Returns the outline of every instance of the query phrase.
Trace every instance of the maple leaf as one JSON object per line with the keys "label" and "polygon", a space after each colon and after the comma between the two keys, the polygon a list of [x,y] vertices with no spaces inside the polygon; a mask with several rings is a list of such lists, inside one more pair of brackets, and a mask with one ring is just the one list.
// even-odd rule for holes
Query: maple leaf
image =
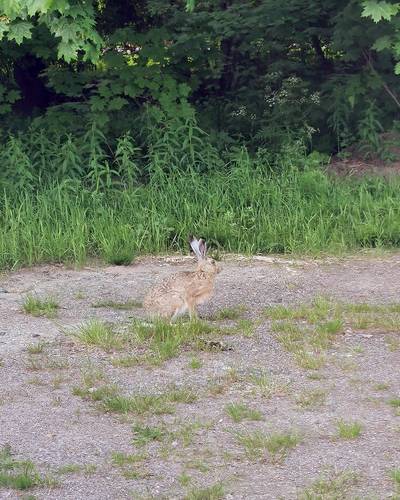
{"label": "maple leaf", "polygon": [[8,40],[14,40],[19,46],[25,38],[29,39],[31,36],[31,29],[33,28],[33,24],[29,22],[23,21],[19,21],[9,25]]}
{"label": "maple leaf", "polygon": [[371,17],[374,22],[376,23],[382,20],[389,20],[400,11],[400,3],[392,4],[385,1],[366,0],[363,2],[363,6],[362,17]]}

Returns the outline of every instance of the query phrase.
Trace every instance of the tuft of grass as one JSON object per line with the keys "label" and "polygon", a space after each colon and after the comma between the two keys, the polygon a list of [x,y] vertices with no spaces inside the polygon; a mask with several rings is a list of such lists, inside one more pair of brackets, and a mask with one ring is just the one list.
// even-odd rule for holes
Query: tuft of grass
{"label": "tuft of grass", "polygon": [[349,490],[358,483],[358,477],[355,473],[347,471],[335,474],[330,477],[322,477],[314,482],[299,495],[299,500],[344,500],[349,498]]}
{"label": "tuft of grass", "polygon": [[237,322],[236,329],[239,333],[248,338],[253,337],[257,324],[250,319],[239,319]]}
{"label": "tuft of grass", "polygon": [[326,362],[326,359],[323,353],[317,352],[307,352],[301,349],[297,351],[294,355],[295,360],[300,367],[309,370],[318,370],[324,366]]}
{"label": "tuft of grass", "polygon": [[396,492],[400,493],[400,468],[396,468],[390,472],[390,476],[394,483],[396,490]]}
{"label": "tuft of grass", "polygon": [[338,437],[342,439],[355,439],[361,435],[363,427],[359,422],[346,422],[343,420],[338,420],[337,425]]}
{"label": "tuft of grass", "polygon": [[191,478],[187,473],[183,472],[177,478],[181,486],[185,487],[189,485],[191,481]]}
{"label": "tuft of grass", "polygon": [[77,464],[65,464],[57,469],[57,473],[62,475],[67,474],[71,474],[80,472],[82,468],[82,466]]}
{"label": "tuft of grass", "polygon": [[231,403],[226,406],[225,410],[235,423],[241,422],[244,420],[258,421],[264,419],[260,411],[250,408],[244,404],[236,403]]}
{"label": "tuft of grass", "polygon": [[28,346],[27,349],[26,349],[29,354],[39,354],[43,352],[46,345],[44,342],[38,342],[38,343]]}
{"label": "tuft of grass", "polygon": [[337,334],[343,331],[343,322],[341,318],[338,318],[330,320],[318,324],[315,331],[315,339],[312,340],[312,343],[318,347],[323,348],[328,348],[332,341]]}
{"label": "tuft of grass", "polygon": [[400,397],[396,397],[389,400],[389,405],[398,410],[399,408],[400,410]]}
{"label": "tuft of grass", "polygon": [[196,393],[192,389],[185,387],[177,388],[173,386],[170,390],[164,393],[164,397],[169,401],[176,403],[180,403],[189,404],[195,402],[198,398]]}
{"label": "tuft of grass", "polygon": [[209,429],[213,427],[202,424],[198,422],[189,422],[182,425],[180,425],[174,432],[170,433],[174,440],[179,440],[182,446],[186,447],[192,444],[196,431],[202,428],[207,428]]}
{"label": "tuft of grass", "polygon": [[168,400],[158,395],[147,395],[125,396],[117,395],[109,398],[106,398],[102,401],[104,410],[107,411],[124,414],[133,413],[139,415],[143,415],[148,413],[157,415],[174,413],[174,408]]}
{"label": "tuft of grass", "polygon": [[177,356],[181,352],[182,348],[190,346],[193,348],[200,347],[203,335],[209,335],[220,331],[216,328],[211,326],[203,321],[179,322],[171,324],[170,322],[162,319],[157,319],[151,324],[146,324],[140,321],[134,321],[132,325],[132,334],[137,343],[150,349],[153,359],[160,362],[170,359]]}
{"label": "tuft of grass", "polygon": [[390,384],[386,383],[377,383],[373,385],[373,389],[376,391],[385,391],[389,389],[390,389]]}
{"label": "tuft of grass", "polygon": [[49,318],[55,318],[59,307],[58,303],[52,298],[44,298],[42,299],[33,295],[29,294],[25,297],[23,304],[23,309],[26,313],[37,317],[42,316]]}
{"label": "tuft of grass", "polygon": [[91,475],[97,470],[97,466],[94,464],[86,464],[82,465],[76,464],[65,464],[57,469],[57,474],[64,475],[68,474],[81,473],[81,472],[86,476]]}
{"label": "tuft of grass", "polygon": [[143,469],[143,462],[147,457],[147,455],[143,453],[137,454],[128,454],[120,452],[113,452],[111,456],[111,462],[114,467],[118,467],[121,471],[122,475],[127,479],[139,479],[147,476],[146,472]]}
{"label": "tuft of grass", "polygon": [[115,358],[111,360],[112,365],[115,367],[129,368],[132,367],[139,365],[141,363],[141,359],[139,357],[135,356],[124,356],[126,357]]}
{"label": "tuft of grass", "polygon": [[268,374],[264,372],[252,374],[249,378],[249,381],[257,387],[260,394],[263,398],[269,399],[276,395],[287,394],[289,387],[287,383],[283,383],[272,377]]}
{"label": "tuft of grass", "polygon": [[174,404],[180,403],[189,404],[197,400],[197,395],[190,389],[185,387],[177,388],[173,386],[163,393],[159,394],[138,394],[126,396],[119,393],[118,386],[106,384],[98,387],[92,387],[100,381],[89,376],[90,377],[84,381],[84,386],[77,386],[73,388],[73,394],[88,400],[99,403],[101,409],[107,412],[111,412],[123,414],[134,414],[138,415],[153,414],[157,415],[164,414],[171,414],[175,412]]}
{"label": "tuft of grass", "polygon": [[213,315],[210,319],[215,321],[228,320],[236,320],[242,317],[242,316],[247,310],[246,306],[242,305],[236,305],[238,306],[223,308],[221,309]]}
{"label": "tuft of grass", "polygon": [[[316,297],[311,304],[288,307],[281,305],[267,308],[264,312],[265,316],[272,320],[271,330],[275,333],[275,337],[285,350],[293,354],[295,360],[299,366],[306,369],[315,370],[325,365],[326,359],[324,352],[330,348],[338,335],[343,332],[345,324],[356,330],[371,329],[383,332],[392,332],[385,339],[389,350],[395,351],[400,348],[400,341],[394,334],[400,331],[400,304],[382,305],[358,304],[343,304],[334,302],[323,297]],[[355,348],[355,352],[363,352],[360,346]]]}
{"label": "tuft of grass", "polygon": [[50,370],[60,370],[68,368],[69,364],[67,359],[61,359],[61,357],[49,356],[44,355],[44,356],[38,357],[34,355],[29,355],[29,356],[26,362],[26,368],[31,371]]}
{"label": "tuft of grass", "polygon": [[202,367],[202,363],[200,359],[194,357],[193,356],[189,362],[188,366],[193,369],[199,369]]}
{"label": "tuft of grass", "polygon": [[184,500],[222,500],[225,495],[223,486],[219,483],[205,488],[194,488],[190,490],[184,498]]}
{"label": "tuft of grass", "polygon": [[238,442],[244,447],[247,456],[252,459],[258,459],[262,457],[266,451],[268,452],[273,463],[281,462],[287,456],[288,452],[300,443],[301,439],[297,434],[289,432],[285,433],[277,433],[267,434],[259,430],[251,432],[239,433],[237,435]]}
{"label": "tuft of grass", "polygon": [[400,338],[399,336],[387,335],[385,337],[385,341],[386,345],[389,350],[389,351],[394,352],[400,350]]}
{"label": "tuft of grass", "polygon": [[314,389],[316,390],[305,391],[296,397],[296,404],[303,408],[307,409],[311,409],[316,408],[321,406],[325,403],[326,399],[326,391],[321,389]]}
{"label": "tuft of grass", "polygon": [[166,430],[158,427],[143,426],[139,424],[135,424],[132,429],[134,434],[133,443],[138,446],[144,446],[151,442],[156,441],[162,441],[167,434]]}
{"label": "tuft of grass", "polygon": [[113,452],[111,456],[113,465],[119,467],[123,467],[127,465],[129,465],[136,464],[141,462],[146,458],[146,454],[127,454],[120,452]]}
{"label": "tuft of grass", "polygon": [[93,319],[81,326],[73,335],[81,342],[87,345],[99,347],[107,351],[117,350],[122,349],[124,344],[122,336],[114,332],[111,326],[97,319]]}
{"label": "tuft of grass", "polygon": [[26,460],[18,460],[13,457],[10,445],[5,445],[0,450],[0,487],[18,490],[26,490],[36,486],[41,486],[45,481],[40,476],[36,469],[35,465],[30,461]]}
{"label": "tuft of grass", "polygon": [[93,309],[94,308],[107,308],[121,310],[131,310],[133,309],[142,307],[142,306],[141,302],[134,300],[130,300],[123,302],[119,302],[111,300],[103,300],[92,304]]}
{"label": "tuft of grass", "polygon": [[266,308],[264,311],[264,315],[268,318],[274,320],[307,320],[309,323],[314,324],[320,321],[326,320],[336,308],[335,304],[324,297],[317,296],[310,305],[303,305],[295,307],[287,307],[280,305]]}

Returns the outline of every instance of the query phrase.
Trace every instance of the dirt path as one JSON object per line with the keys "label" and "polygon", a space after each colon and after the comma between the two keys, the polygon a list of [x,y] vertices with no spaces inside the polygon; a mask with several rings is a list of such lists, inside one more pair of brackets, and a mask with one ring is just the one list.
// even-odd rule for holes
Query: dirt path
{"label": "dirt path", "polygon": [[[225,261],[217,280],[215,299],[200,310],[202,318],[215,326],[231,329],[218,336],[223,350],[212,351],[187,344],[176,355],[157,365],[146,361],[122,367],[121,357],[145,355],[148,347],[137,343],[121,352],[85,346],[70,333],[93,317],[113,323],[121,332],[128,332],[133,318],[144,318],[142,308],[116,309],[115,304],[135,300],[140,302],[151,283],[179,269],[191,269],[192,259],[146,259],[128,267],[85,268],[80,271],[52,265],[6,274],[0,281],[0,447],[9,444],[17,460],[32,460],[44,481],[26,492],[0,487],[0,498],[74,499],[177,498],[285,499],[306,498],[395,498],[396,484],[390,475],[400,468],[400,308],[389,312],[373,305],[400,303],[400,254],[382,257],[316,261],[263,258]],[[310,325],[300,317],[285,326],[262,312],[269,306],[309,304],[321,294],[343,304],[368,303],[371,310],[347,316],[331,344],[323,351],[324,363],[314,369],[302,366],[294,350],[276,333],[300,327],[322,331],[325,323]],[[169,414],[156,409],[132,410],[120,413],[104,406],[106,399],[93,397],[98,388],[115,386],[122,395],[159,395],[175,389],[190,389],[197,399],[168,396]],[[55,318],[35,317],[24,312],[22,306],[27,294],[55,297],[60,307]],[[338,434],[339,421],[361,427],[348,439]],[[273,434],[279,434],[285,443],[274,455]],[[231,415],[242,404],[241,422]],[[227,319],[216,321],[216,315],[223,310]],[[243,405],[254,413],[243,413]],[[323,484],[311,486],[322,477]],[[92,307],[102,301],[105,307]],[[213,487],[208,493],[200,488]]]}

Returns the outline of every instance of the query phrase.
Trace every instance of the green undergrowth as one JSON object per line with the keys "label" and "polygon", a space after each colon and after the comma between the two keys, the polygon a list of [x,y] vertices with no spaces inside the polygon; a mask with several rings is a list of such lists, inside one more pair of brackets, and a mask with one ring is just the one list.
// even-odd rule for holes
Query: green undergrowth
{"label": "green undergrowth", "polygon": [[76,178],[42,182],[36,189],[7,190],[0,200],[0,268],[9,268],[45,262],[63,262],[84,263],[88,258],[97,257],[114,264],[129,264],[136,255],[177,251],[187,252],[187,235],[194,233],[202,234],[217,251],[245,253],[335,253],[365,248],[399,246],[400,223],[398,197],[400,181],[397,177],[387,181],[381,178],[343,179],[329,177],[321,168],[319,155],[285,153],[273,163],[251,158],[244,149],[234,154],[224,167],[210,165],[207,173],[194,169],[167,169],[155,159],[148,169],[149,175],[145,182],[129,186],[88,184]]}
{"label": "green undergrowth", "polygon": [[55,299],[51,298],[42,298],[29,294],[25,298],[23,305],[23,310],[28,314],[35,316],[43,316],[49,318],[53,318],[57,315],[57,311],[59,306]]}
{"label": "green undergrowth", "polygon": [[82,385],[73,387],[73,394],[89,401],[96,403],[100,409],[106,412],[121,414],[148,415],[174,414],[175,410],[175,405],[179,403],[191,404],[197,400],[197,395],[190,388],[170,386],[163,393],[135,394],[127,395],[123,394],[118,386],[112,384],[108,384],[100,380],[95,380],[93,386],[93,381],[83,377]]}
{"label": "green undergrowth", "polygon": [[92,347],[97,347],[109,352],[117,352],[124,351],[124,355],[112,359],[112,365],[126,368],[142,364],[159,365],[167,360],[179,356],[184,350],[201,351],[218,350],[219,344],[224,345],[217,340],[221,335],[242,334],[246,336],[251,329],[240,327],[241,323],[233,328],[224,328],[213,325],[199,319],[191,321],[182,320],[175,323],[162,319],[157,319],[151,322],[145,322],[141,320],[133,320],[128,328],[121,329],[118,325],[113,325],[97,319],[91,319],[72,332],[72,334],[77,341]]}
{"label": "green undergrowth", "polygon": [[133,321],[131,329],[131,333],[137,345],[147,348],[149,353],[146,358],[150,363],[157,364],[177,356],[184,349],[205,350],[207,347],[207,342],[212,340],[219,334],[225,333],[225,330],[212,325],[204,321],[198,320],[188,322],[186,321],[171,323],[162,319],[158,319],[151,323],[147,324],[140,321]]}
{"label": "green undergrowth", "polygon": [[[364,303],[352,304],[337,302],[326,297],[318,296],[310,303],[297,306],[282,306],[268,307],[264,312],[265,317],[271,321],[271,329],[276,339],[284,349],[293,354],[296,363],[302,368],[316,370],[324,366],[327,360],[327,352],[338,336],[344,332],[346,328],[355,331],[371,330],[383,333],[400,333],[400,304],[395,303],[389,304],[368,304]],[[396,344],[390,336],[387,340],[388,350],[396,350]]]}
{"label": "green undergrowth", "polygon": [[39,473],[34,463],[28,460],[21,460],[14,457],[10,445],[4,445],[0,450],[0,487],[18,490],[27,490],[39,486],[46,486],[48,487],[55,486],[54,481],[47,477],[42,477]]}

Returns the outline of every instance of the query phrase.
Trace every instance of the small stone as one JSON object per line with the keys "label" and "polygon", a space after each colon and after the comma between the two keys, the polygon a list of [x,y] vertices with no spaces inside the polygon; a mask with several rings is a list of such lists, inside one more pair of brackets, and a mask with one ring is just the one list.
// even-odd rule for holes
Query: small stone
{"label": "small stone", "polygon": [[4,331],[0,331],[0,336],[5,336],[6,334],[6,332]]}
{"label": "small stone", "polygon": [[32,334],[32,337],[40,337],[40,334],[36,333]]}

